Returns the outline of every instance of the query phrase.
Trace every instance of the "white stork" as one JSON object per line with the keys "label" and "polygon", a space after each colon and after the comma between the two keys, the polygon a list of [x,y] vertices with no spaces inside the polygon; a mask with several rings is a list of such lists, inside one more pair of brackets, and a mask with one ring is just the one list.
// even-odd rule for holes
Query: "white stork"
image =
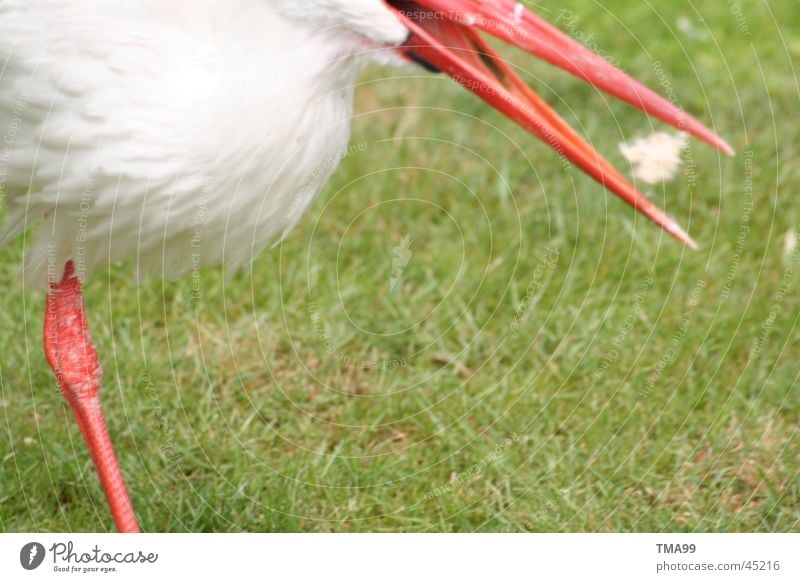
{"label": "white stork", "polygon": [[8,210],[3,243],[35,222],[40,223],[23,271],[24,278],[48,288],[44,335],[45,352],[62,391],[73,410],[98,473],[119,532],[138,531],[138,526],[102,415],[99,393],[102,370],[87,328],[81,285],[94,269],[114,261],[129,261],[139,271],[175,277],[201,265],[239,266],[293,226],[328,179],[348,141],[355,78],[364,63],[374,60],[416,63],[449,76],[540,139],[679,240],[695,246],[685,231],[643,196],[529,88],[481,37],[484,32],[522,49],[729,154],[733,150],[708,128],[512,0],[112,0],[1,0],[0,5],[0,165],[0,181]]}

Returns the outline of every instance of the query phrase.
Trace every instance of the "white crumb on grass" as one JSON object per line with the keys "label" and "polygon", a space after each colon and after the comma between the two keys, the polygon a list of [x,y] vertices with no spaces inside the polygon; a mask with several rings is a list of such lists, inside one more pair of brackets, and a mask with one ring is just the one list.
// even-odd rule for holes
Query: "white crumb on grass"
{"label": "white crumb on grass", "polygon": [[635,139],[632,144],[620,143],[619,148],[624,157],[632,164],[634,177],[648,184],[656,184],[674,179],[682,164],[681,154],[688,141],[688,136],[684,133],[674,135],[664,132],[656,132],[648,136]]}
{"label": "white crumb on grass", "polygon": [[793,256],[798,245],[798,238],[797,233],[793,228],[786,233],[784,238],[783,259],[784,264],[788,265],[793,262]]}

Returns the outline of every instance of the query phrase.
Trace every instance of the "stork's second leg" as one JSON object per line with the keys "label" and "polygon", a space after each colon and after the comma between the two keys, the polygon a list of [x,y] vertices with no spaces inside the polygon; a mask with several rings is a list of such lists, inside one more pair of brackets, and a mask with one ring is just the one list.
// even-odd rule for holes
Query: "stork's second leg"
{"label": "stork's second leg", "polygon": [[138,532],[139,528],[104,420],[99,394],[102,371],[96,351],[90,338],[80,283],[74,273],[74,264],[70,261],[66,265],[63,277],[60,283],[52,285],[47,297],[44,330],[44,346],[47,359],[56,375],[59,387],[72,408],[98,474],[118,530],[122,532]]}

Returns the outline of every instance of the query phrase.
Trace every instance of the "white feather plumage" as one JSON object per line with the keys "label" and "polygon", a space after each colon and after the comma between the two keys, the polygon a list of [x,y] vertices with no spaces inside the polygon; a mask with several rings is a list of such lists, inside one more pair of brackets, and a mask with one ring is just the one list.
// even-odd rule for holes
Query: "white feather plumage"
{"label": "white feather plumage", "polygon": [[[363,54],[403,42],[407,31],[379,0],[344,1],[226,0],[39,0],[0,1],[0,175],[9,214],[5,242],[35,221],[42,220],[25,264],[25,280],[40,285],[59,279],[65,261],[74,259],[80,279],[112,261],[128,260],[138,269],[175,277],[197,266],[224,263],[234,268],[246,263],[272,240],[292,227],[336,167],[340,152],[347,146],[353,97],[352,83]],[[360,14],[364,24],[353,18],[341,19],[341,14]]]}

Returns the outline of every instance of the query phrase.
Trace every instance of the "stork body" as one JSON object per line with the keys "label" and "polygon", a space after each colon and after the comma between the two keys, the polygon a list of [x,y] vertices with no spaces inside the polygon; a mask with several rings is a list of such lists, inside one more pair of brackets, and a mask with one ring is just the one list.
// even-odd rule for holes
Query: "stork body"
{"label": "stork body", "polygon": [[348,141],[355,78],[365,60],[414,61],[446,74],[548,144],[674,236],[693,246],[687,234],[632,186],[548,107],[481,38],[478,31],[494,35],[534,54],[727,152],[730,148],[711,131],[514,2],[463,0],[303,0],[6,0],[0,3],[0,132],[7,132],[0,146],[0,181],[8,211],[3,243],[32,224],[39,224],[23,270],[24,283],[49,288],[45,316],[45,353],[85,438],[119,531],[139,530],[103,418],[100,403],[101,364],[89,336],[80,284],[97,268],[122,259],[141,272],[173,277],[203,266],[222,264],[234,268],[249,261],[272,240],[284,235],[298,220],[334,170]]}
{"label": "stork body", "polygon": [[8,60],[0,78],[0,129],[16,126],[6,163],[5,186],[11,218],[7,238],[31,223],[44,219],[26,264],[26,280],[41,285],[60,280],[66,260],[73,260],[80,280],[111,261],[128,260],[140,270],[174,276],[201,265],[242,265],[296,222],[333,170],[348,140],[355,76],[364,52],[404,42],[408,32],[391,14],[385,42],[343,38],[341,28],[312,28],[281,15],[274,3],[261,0],[222,1],[59,0],[15,1],[0,3],[0,54]]}

